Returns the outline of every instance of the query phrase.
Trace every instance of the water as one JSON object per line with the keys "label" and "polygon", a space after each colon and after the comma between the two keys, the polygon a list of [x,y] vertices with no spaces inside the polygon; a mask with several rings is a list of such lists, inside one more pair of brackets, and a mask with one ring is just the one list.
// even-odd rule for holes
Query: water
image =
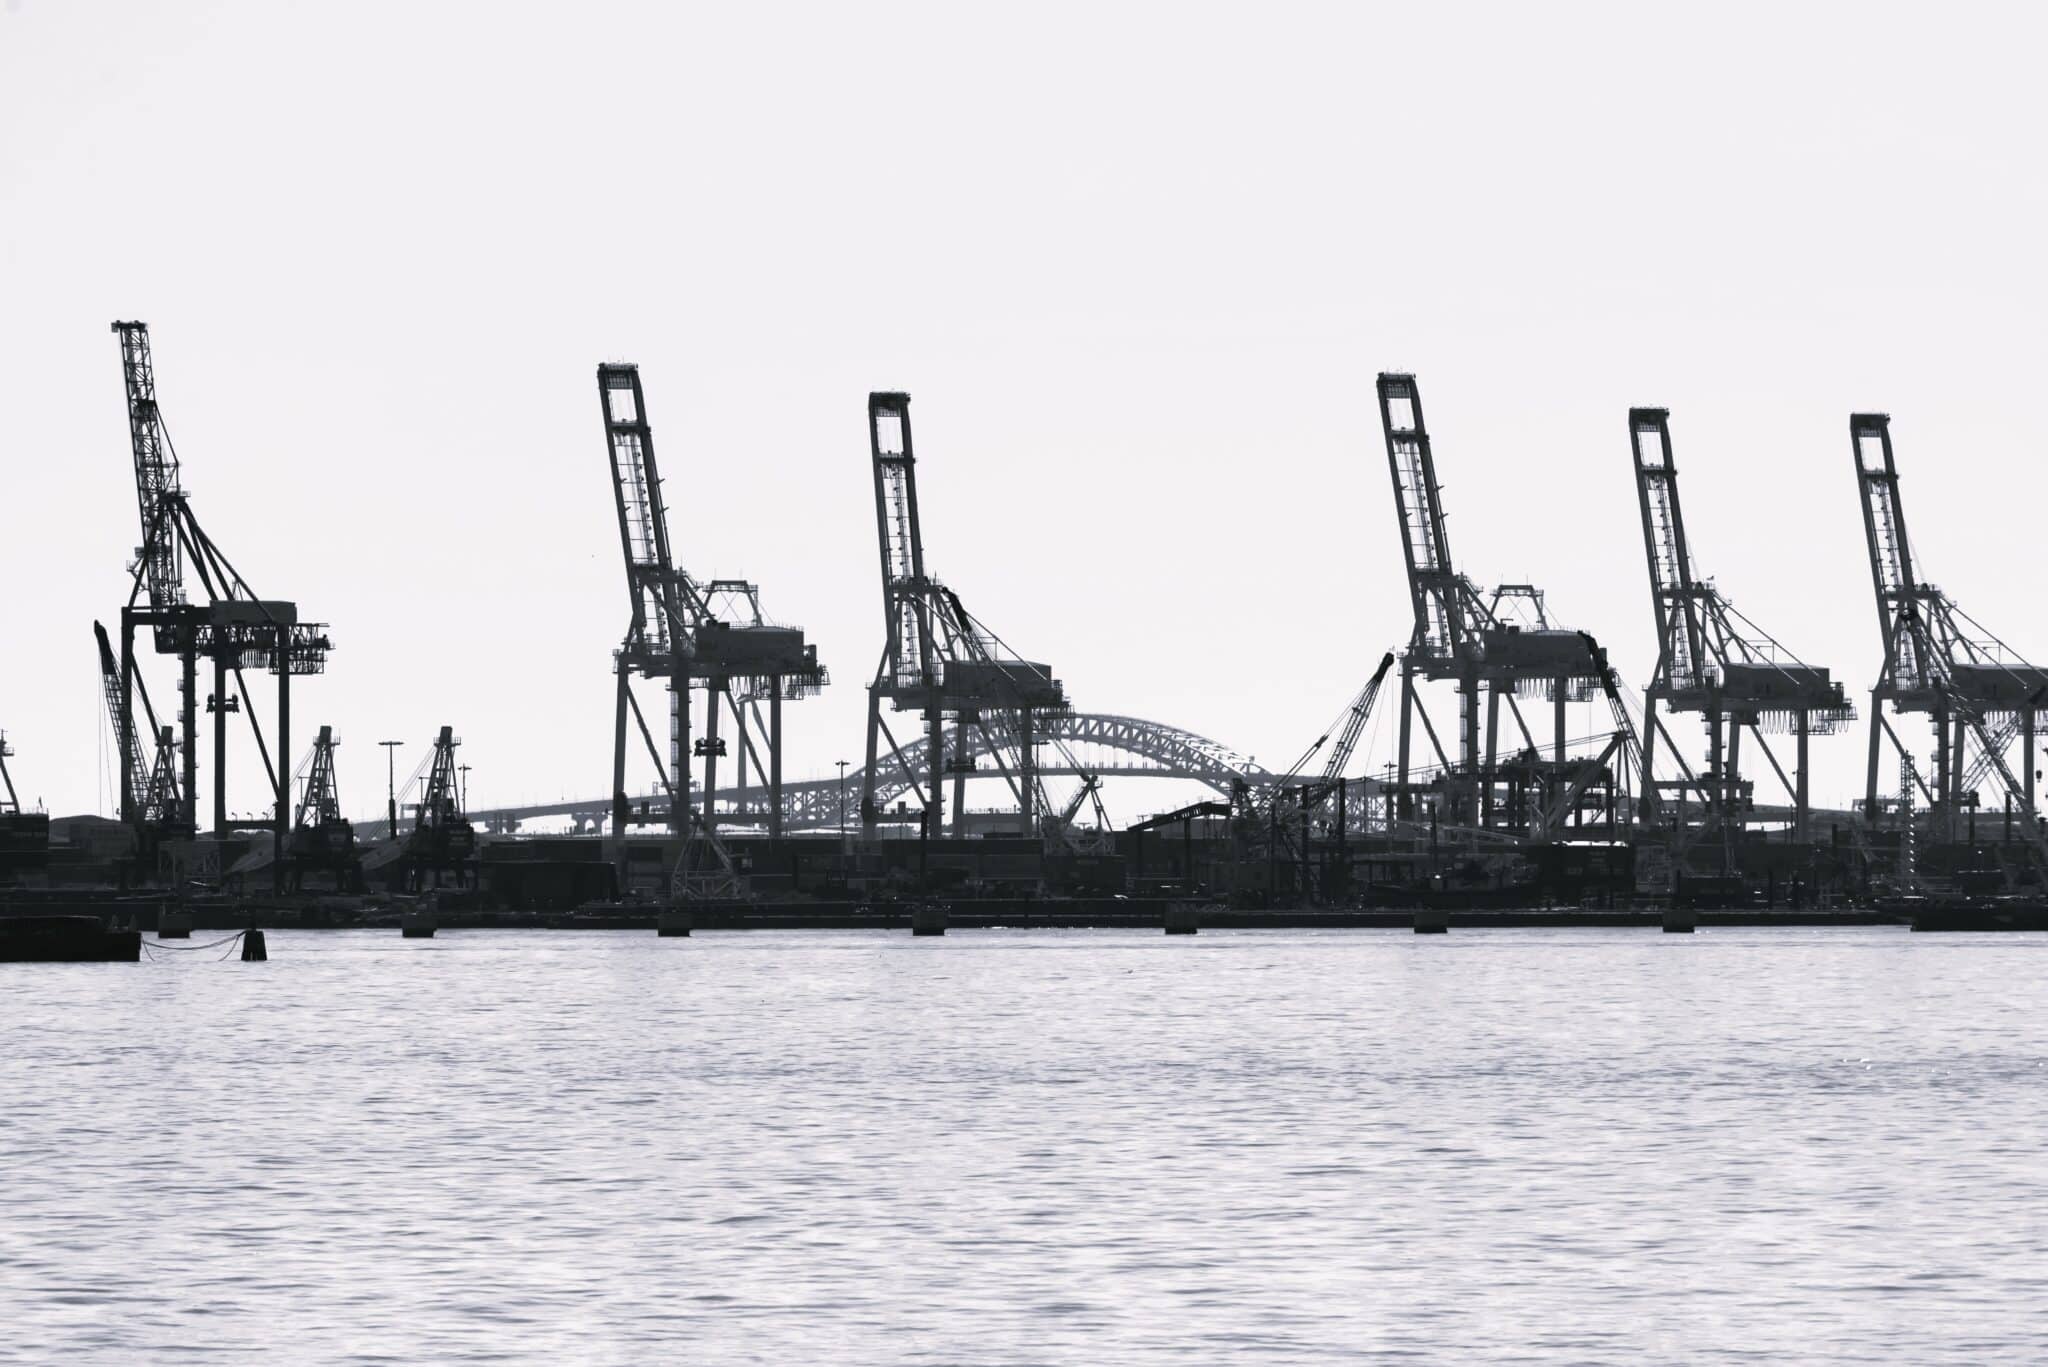
{"label": "water", "polygon": [[718,934],[449,932],[424,943],[386,932],[270,933],[272,960],[0,968],[0,1362],[952,1363],[2018,1361],[2048,1357],[2048,1032],[2042,1012],[2048,936],[1931,936],[1876,930],[1614,931],[1152,933]]}

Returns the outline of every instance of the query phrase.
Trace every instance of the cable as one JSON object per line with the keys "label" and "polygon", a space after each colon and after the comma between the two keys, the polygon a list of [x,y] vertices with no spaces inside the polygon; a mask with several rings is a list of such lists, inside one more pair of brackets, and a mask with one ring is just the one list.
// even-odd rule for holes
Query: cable
{"label": "cable", "polygon": [[152,952],[159,950],[178,952],[195,952],[213,949],[241,940],[246,932],[239,931],[221,939],[201,945],[173,945],[145,940],[141,941],[144,951]]}

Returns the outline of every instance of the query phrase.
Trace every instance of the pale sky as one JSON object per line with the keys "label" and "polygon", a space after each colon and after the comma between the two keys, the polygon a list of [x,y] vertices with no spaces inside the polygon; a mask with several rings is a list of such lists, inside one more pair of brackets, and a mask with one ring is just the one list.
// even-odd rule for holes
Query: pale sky
{"label": "pale sky", "polygon": [[[199,518],[257,588],[333,625],[331,672],[295,688],[295,749],[324,721],[337,727],[345,809],[382,810],[382,738],[406,738],[402,773],[444,721],[464,737],[474,806],[604,795],[609,785],[611,658],[628,614],[593,376],[601,359],[641,364],[680,558],[695,575],[754,578],[774,616],[807,627],[836,682],[787,712],[792,778],[854,758],[883,631],[864,418],[870,388],[912,393],[928,563],[1016,648],[1053,665],[1078,707],[1175,723],[1282,766],[1318,733],[1411,623],[1372,380],[1382,368],[1418,372],[1446,491],[1455,561],[1481,582],[1535,581],[1559,619],[1600,636],[1632,687],[1648,678],[1655,646],[1625,424],[1629,405],[1669,406],[1689,530],[1702,570],[1777,638],[1866,697],[1881,656],[1847,437],[1850,410],[1890,411],[1910,526],[1926,574],[2015,646],[2048,660],[2034,589],[2048,416],[2037,399],[2048,291],[2041,19],[2024,6],[1222,6],[141,4],[0,0],[0,711],[22,797],[60,814],[111,808],[91,620],[116,620],[138,531],[113,318],[151,323],[162,402]],[[1816,801],[1842,804],[1862,787],[1863,728],[1814,744]],[[231,806],[253,812],[265,799],[239,766]],[[1160,805],[1109,789],[1119,821]],[[170,661],[150,661],[159,704],[175,696]]]}

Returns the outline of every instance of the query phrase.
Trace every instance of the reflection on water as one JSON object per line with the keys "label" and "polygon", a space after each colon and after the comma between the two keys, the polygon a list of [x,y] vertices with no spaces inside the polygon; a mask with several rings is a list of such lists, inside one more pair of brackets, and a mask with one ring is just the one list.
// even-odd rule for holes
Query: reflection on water
{"label": "reflection on water", "polygon": [[1151,933],[1041,932],[697,934],[451,932],[408,943],[392,932],[270,933],[272,961],[0,968],[0,1362],[1185,1363],[1336,1360],[1975,1362],[2047,1356],[2048,1045],[2041,1020],[2048,936],[1926,936],[1871,930],[1710,931],[1682,939],[1641,931]]}

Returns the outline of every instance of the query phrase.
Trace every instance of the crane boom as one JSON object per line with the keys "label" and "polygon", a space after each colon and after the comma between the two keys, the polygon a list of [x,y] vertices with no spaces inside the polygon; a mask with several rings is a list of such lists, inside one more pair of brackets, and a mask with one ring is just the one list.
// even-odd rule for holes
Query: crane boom
{"label": "crane boom", "polygon": [[661,481],[637,365],[610,363],[599,366],[598,377],[629,593],[632,601],[632,628],[650,651],[666,654],[675,638],[688,647],[688,635],[679,620],[678,578],[671,550],[665,509],[661,502]]}
{"label": "crane boom", "polygon": [[342,821],[335,770],[334,749],[339,742],[333,737],[331,727],[323,725],[315,739],[307,783],[295,816],[294,827],[338,825]]}
{"label": "crane boom", "polygon": [[1394,653],[1387,652],[1368,681],[1349,707],[1337,742],[1326,760],[1322,773],[1322,780],[1325,785],[1334,783],[1347,767],[1372,711],[1384,680],[1395,661]]}
{"label": "crane boom", "polygon": [[871,394],[869,412],[879,549],[884,590],[889,675],[899,689],[936,687],[933,597],[934,583],[925,574],[908,395],[898,391]]}
{"label": "crane boom", "polygon": [[123,704],[120,672],[105,627],[96,620],[94,627],[98,647],[102,684],[110,721],[115,729],[123,787],[122,812],[141,812],[149,783],[149,769],[144,760],[140,738]]}
{"label": "crane boom", "polygon": [[1939,615],[1938,592],[1918,583],[1900,497],[1899,479],[1889,434],[1889,416],[1884,414],[1856,414],[1850,419],[1871,573],[1886,651],[1884,675],[1894,687],[1908,692],[1939,688],[1941,661],[1930,618]]}
{"label": "crane boom", "polygon": [[1448,533],[1432,450],[1414,375],[1382,373],[1376,381],[1415,620],[1411,650],[1440,661],[1474,647],[1487,615],[1470,581],[1454,570],[1448,546]]}
{"label": "crane boom", "polygon": [[1660,647],[1659,671],[1673,689],[1689,689],[1701,686],[1703,660],[1708,651],[1701,620],[1700,587],[1694,573],[1682,514],[1666,410],[1636,408],[1629,415],[1639,501]]}
{"label": "crane boom", "polygon": [[[120,342],[142,541],[137,553],[151,603],[160,611],[184,602],[183,569],[176,522],[170,506],[182,497],[179,464],[158,407],[147,323],[118,320],[111,325]],[[169,626],[158,625],[159,650],[168,649],[172,634]]]}

